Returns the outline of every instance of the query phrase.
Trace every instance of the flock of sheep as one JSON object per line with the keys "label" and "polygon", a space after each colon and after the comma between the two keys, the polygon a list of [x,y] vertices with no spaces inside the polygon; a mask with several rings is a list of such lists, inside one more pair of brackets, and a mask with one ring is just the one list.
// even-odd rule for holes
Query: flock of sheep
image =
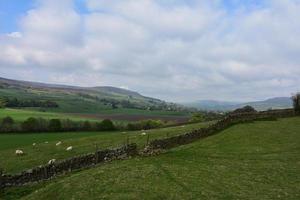
{"label": "flock of sheep", "polygon": [[[21,156],[24,155],[24,151],[19,149],[18,148],[15,152],[15,153],[17,156]],[[55,164],[53,163],[57,160],[56,159],[52,159],[50,160],[49,160],[48,164]],[[71,151],[74,149],[72,148],[74,147],[70,146],[66,148],[66,151]],[[60,141],[56,143],[56,146],[59,146],[63,143]],[[36,143],[31,144],[34,146],[36,146]],[[45,144],[48,144],[48,141],[46,141]]]}
{"label": "flock of sheep", "polygon": [[[17,156],[21,156],[24,155],[24,151],[20,149],[17,149],[15,152],[15,153]],[[53,159],[49,160],[48,164],[54,164],[56,161],[56,159]],[[72,148],[74,147],[70,146],[66,148],[66,151],[71,151],[74,149]],[[56,143],[56,146],[59,146],[63,143],[60,141]],[[144,136],[148,134],[146,132],[142,132],[141,135]],[[36,143],[31,144],[34,146],[36,146]],[[45,144],[48,144],[48,141],[46,141]],[[122,132],[125,133],[127,132]]]}

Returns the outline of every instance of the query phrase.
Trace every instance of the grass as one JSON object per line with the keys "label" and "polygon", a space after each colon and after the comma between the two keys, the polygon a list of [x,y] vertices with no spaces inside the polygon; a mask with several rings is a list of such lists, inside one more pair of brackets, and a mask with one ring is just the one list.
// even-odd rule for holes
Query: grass
{"label": "grass", "polygon": [[8,199],[16,199],[20,197],[24,199],[130,199],[300,199],[300,117],[282,119],[275,121],[262,121],[234,126],[218,134],[191,144],[172,149],[156,157],[137,158],[121,161],[117,161],[101,165],[96,168],[81,171],[57,178],[52,181],[7,189],[2,194]]}
{"label": "grass", "polygon": [[[8,173],[14,173],[40,165],[48,162],[49,160],[54,158],[58,160],[81,154],[95,151],[95,143],[97,143],[99,149],[102,149],[112,147],[122,146],[128,138],[130,142],[135,142],[141,147],[146,144],[147,136],[141,136],[142,131],[133,131],[128,133],[116,132],[88,132],[66,133],[49,133],[27,134],[0,134],[0,157],[5,159],[0,159],[0,167],[4,169]],[[149,135],[150,139],[160,138],[184,133],[185,132],[202,127],[206,126],[210,123],[199,123],[197,124],[192,124],[184,126],[150,130],[146,131]],[[21,149],[27,154],[19,158],[15,154],[15,149]],[[69,146],[73,146],[73,151],[68,153],[65,149]],[[57,147],[55,144],[59,141],[63,141],[62,145]],[[35,147],[31,145],[34,143],[38,143]]]}
{"label": "grass", "polygon": [[0,109],[0,119],[8,116],[12,117],[15,121],[20,122],[21,122],[29,118],[30,117],[40,118],[51,119],[55,118],[64,119],[68,119],[78,121],[83,120],[87,120],[91,121],[94,119],[84,118],[79,116],[75,116],[66,114],[49,112],[43,112],[31,110],[19,109],[14,109],[6,108],[4,109]]}

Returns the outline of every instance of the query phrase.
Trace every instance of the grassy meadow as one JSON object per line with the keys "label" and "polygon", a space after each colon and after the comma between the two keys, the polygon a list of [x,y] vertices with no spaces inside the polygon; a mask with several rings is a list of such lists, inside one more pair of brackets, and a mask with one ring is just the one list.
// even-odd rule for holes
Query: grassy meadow
{"label": "grassy meadow", "polygon": [[172,149],[158,156],[145,158],[137,157],[132,159],[107,163],[94,168],[59,177],[51,181],[19,187],[6,189],[2,194],[8,199],[41,199],[296,199],[300,199],[300,117],[280,119],[276,121],[261,121],[236,125],[215,135],[191,144]]}
{"label": "grassy meadow", "polygon": [[[42,164],[46,164],[49,160],[54,158],[58,160],[67,158],[76,155],[78,155],[95,151],[95,144],[97,144],[99,149],[121,146],[126,142],[128,137],[129,142],[136,142],[141,148],[145,145],[148,136],[141,135],[142,132],[149,134],[149,139],[162,138],[183,133],[203,127],[208,126],[210,122],[193,124],[183,126],[149,130],[145,131],[138,131],[122,132],[118,131],[112,132],[87,132],[65,133],[46,133],[24,134],[0,134],[0,157],[5,159],[0,159],[0,167],[8,173],[16,173]],[[26,155],[20,157],[15,155],[15,149],[20,149],[24,151]],[[73,151],[69,152],[65,150],[69,146],[73,146]],[[62,145],[58,146],[55,145],[58,141],[62,141]],[[36,146],[31,145],[36,142]]]}

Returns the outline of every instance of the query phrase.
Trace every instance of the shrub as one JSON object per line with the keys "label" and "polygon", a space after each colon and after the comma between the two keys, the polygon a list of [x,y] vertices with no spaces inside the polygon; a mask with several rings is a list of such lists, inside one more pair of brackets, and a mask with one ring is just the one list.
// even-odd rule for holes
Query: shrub
{"label": "shrub", "polygon": [[298,93],[294,95],[293,94],[292,98],[294,110],[297,112],[300,112],[300,93]]}
{"label": "shrub", "polygon": [[58,119],[51,119],[49,122],[49,130],[52,131],[61,131],[62,129],[61,121]]}
{"label": "shrub", "polygon": [[115,127],[113,123],[110,119],[104,119],[102,122],[97,124],[97,128],[98,130],[107,131],[115,130]]}

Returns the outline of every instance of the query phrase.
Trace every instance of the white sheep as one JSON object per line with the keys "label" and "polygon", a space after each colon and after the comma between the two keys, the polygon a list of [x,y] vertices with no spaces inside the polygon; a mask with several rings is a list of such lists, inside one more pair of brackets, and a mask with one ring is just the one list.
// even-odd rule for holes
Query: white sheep
{"label": "white sheep", "polygon": [[56,143],[56,146],[58,146],[62,144],[62,142],[60,141]]}
{"label": "white sheep", "polygon": [[48,141],[45,141],[45,144],[48,144]]}
{"label": "white sheep", "polygon": [[68,146],[70,147],[67,147],[66,151],[70,151],[74,148],[72,146]]}
{"label": "white sheep", "polygon": [[36,143],[31,144],[34,146],[36,146]]}
{"label": "white sheep", "polygon": [[15,154],[18,155],[24,155],[24,152],[21,150],[16,150]]}
{"label": "white sheep", "polygon": [[51,165],[55,163],[56,161],[56,159],[52,159],[50,160],[49,160],[48,164]]}
{"label": "white sheep", "polygon": [[144,136],[146,135],[146,132],[142,132],[141,135]]}

